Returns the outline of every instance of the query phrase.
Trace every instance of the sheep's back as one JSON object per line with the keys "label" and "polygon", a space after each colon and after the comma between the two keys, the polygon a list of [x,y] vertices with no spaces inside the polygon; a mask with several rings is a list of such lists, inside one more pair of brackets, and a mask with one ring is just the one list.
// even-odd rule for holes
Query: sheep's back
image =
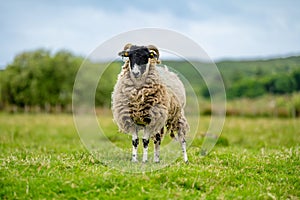
{"label": "sheep's back", "polygon": [[172,91],[174,95],[176,95],[182,107],[184,107],[186,103],[186,96],[185,89],[183,84],[177,75],[173,72],[169,71],[169,69],[165,66],[157,66],[156,68],[159,73],[160,79],[165,86],[170,90]]}

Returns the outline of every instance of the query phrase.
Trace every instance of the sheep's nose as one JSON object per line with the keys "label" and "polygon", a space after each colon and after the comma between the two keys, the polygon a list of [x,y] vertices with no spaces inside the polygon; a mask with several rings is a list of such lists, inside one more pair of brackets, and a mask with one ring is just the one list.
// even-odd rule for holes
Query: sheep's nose
{"label": "sheep's nose", "polygon": [[138,72],[132,72],[132,74],[133,74],[135,78],[139,77],[140,73]]}

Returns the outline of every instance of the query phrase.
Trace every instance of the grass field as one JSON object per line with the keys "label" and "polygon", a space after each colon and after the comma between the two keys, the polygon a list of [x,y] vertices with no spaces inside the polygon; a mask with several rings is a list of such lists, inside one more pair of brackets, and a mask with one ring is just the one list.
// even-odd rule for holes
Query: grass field
{"label": "grass field", "polygon": [[[200,130],[188,150],[190,162],[187,166],[180,157],[171,165],[156,171],[141,173],[127,173],[105,166],[88,152],[81,143],[73,123],[72,115],[63,114],[57,115],[33,114],[13,114],[0,113],[0,199],[300,199],[300,119],[257,118],[227,117],[222,135],[217,145],[209,155],[204,157],[200,157],[200,146],[203,139],[202,135],[209,123],[209,117],[201,117]],[[128,159],[123,160],[125,166],[130,162],[130,137],[116,133],[116,127],[112,125],[111,118],[107,117],[104,127],[105,131],[111,132],[112,141],[129,149]]]}

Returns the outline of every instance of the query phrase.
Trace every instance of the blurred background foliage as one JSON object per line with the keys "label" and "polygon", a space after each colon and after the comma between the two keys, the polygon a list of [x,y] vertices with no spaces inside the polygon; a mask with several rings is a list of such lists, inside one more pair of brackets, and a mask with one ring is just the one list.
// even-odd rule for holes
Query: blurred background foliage
{"label": "blurred background foliage", "polygon": [[[27,51],[19,54],[14,58],[13,62],[0,71],[0,109],[13,112],[23,111],[28,112],[71,112],[73,85],[75,80],[76,74],[84,60],[84,58],[73,54],[67,50],[62,50],[53,54],[48,50],[42,49],[31,51]],[[241,115],[286,116],[300,116],[300,56],[292,56],[292,57],[263,60],[233,61],[225,61],[215,62],[218,68],[224,81],[228,103],[227,110],[227,115]],[[102,67],[107,67],[99,80],[97,90],[95,96],[95,103],[97,107],[110,107],[110,98],[113,87],[117,79],[117,75],[121,69],[122,62],[117,61],[112,63],[97,63],[89,61],[84,61],[89,64],[90,71],[87,76],[91,73],[96,73],[96,70]],[[210,114],[210,94],[213,90],[208,90],[204,81],[199,79],[197,73],[188,61],[176,61],[164,61],[163,64],[170,66],[175,70],[187,77],[196,94],[201,99],[200,106],[202,114]],[[86,84],[81,87],[82,97],[89,84]],[[195,62],[205,68],[205,63]],[[217,75],[211,74],[212,77]]]}

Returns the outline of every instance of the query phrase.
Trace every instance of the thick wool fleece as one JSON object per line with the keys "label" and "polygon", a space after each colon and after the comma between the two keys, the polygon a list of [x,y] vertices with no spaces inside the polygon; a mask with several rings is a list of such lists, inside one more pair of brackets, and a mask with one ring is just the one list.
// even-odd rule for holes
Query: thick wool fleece
{"label": "thick wool fleece", "polygon": [[[161,68],[159,73],[157,70],[156,63],[152,61],[149,66],[149,69],[140,80],[132,79],[130,74],[129,61],[126,61],[122,68],[122,72],[120,73],[112,95],[112,108],[114,119],[118,126],[121,132],[130,133],[140,129],[146,128],[151,131],[151,137],[154,137],[156,133],[161,133],[162,128],[166,126],[167,132],[171,132],[171,136],[174,137],[174,132],[185,135],[189,128],[186,118],[185,119],[183,108],[185,104],[185,93],[184,88],[178,77],[173,73],[168,71],[167,68]],[[166,79],[175,82],[173,83],[165,83],[165,77],[170,77]],[[165,74],[163,78],[161,74]]]}

